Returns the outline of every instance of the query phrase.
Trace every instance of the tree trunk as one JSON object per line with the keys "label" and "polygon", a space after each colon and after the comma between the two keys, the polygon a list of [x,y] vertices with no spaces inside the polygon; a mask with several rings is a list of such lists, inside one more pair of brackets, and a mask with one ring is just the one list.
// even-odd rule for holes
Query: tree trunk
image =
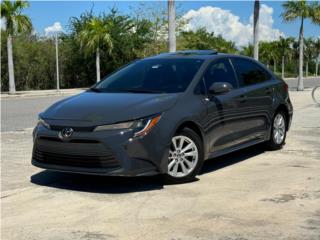
{"label": "tree trunk", "polygon": [[284,56],[282,56],[282,78],[283,80],[285,76],[284,75]]}
{"label": "tree trunk", "polygon": [[303,31],[303,25],[304,19],[302,16],[301,21],[301,23],[299,35],[299,69],[298,84],[297,89],[298,91],[302,91],[304,90],[303,77],[303,51],[304,46]]}
{"label": "tree trunk", "polygon": [[255,0],[254,7],[254,19],[253,36],[254,54],[254,59],[258,60],[259,58],[259,16],[260,4],[259,0]]}
{"label": "tree trunk", "polygon": [[318,56],[316,60],[316,76],[318,76],[318,70],[319,62],[319,58],[320,56]]}
{"label": "tree trunk", "polygon": [[274,73],[276,73],[276,62],[275,58],[273,59],[274,65]]}
{"label": "tree trunk", "polygon": [[9,34],[7,40],[7,45],[8,59],[8,63],[9,81],[9,94],[14,94],[16,91],[15,85],[14,72],[13,54],[12,45],[12,38],[11,34]]}
{"label": "tree trunk", "polygon": [[59,67],[58,54],[59,56],[58,51],[58,33],[56,33],[55,38],[56,55],[56,80],[57,82],[56,83],[57,85],[56,86],[58,92],[60,90],[59,75]]}
{"label": "tree trunk", "polygon": [[97,48],[96,51],[96,72],[97,82],[101,81],[100,80],[100,55],[99,48]]}
{"label": "tree trunk", "polygon": [[306,77],[308,77],[308,60],[306,63]]}
{"label": "tree trunk", "polygon": [[156,21],[155,27],[154,38],[155,52],[151,53],[154,54],[159,54],[158,49],[158,25]]}
{"label": "tree trunk", "polygon": [[175,11],[174,0],[168,0],[168,24],[169,34],[168,32],[169,38],[168,36],[169,42],[169,52],[175,52],[176,50],[176,44],[175,27]]}

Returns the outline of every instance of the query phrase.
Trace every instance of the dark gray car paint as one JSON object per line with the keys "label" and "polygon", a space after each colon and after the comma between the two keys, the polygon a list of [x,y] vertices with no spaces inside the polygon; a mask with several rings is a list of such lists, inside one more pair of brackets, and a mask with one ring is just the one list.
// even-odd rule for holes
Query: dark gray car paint
{"label": "dark gray car paint", "polygon": [[[201,134],[206,159],[240,149],[270,139],[270,124],[274,113],[279,106],[285,106],[289,117],[288,122],[290,124],[293,109],[288,94],[283,88],[284,81],[278,79],[268,70],[272,77],[270,81],[250,86],[235,89],[223,95],[210,96],[206,94],[195,94],[194,90],[202,79],[203,74],[208,65],[217,59],[235,56],[219,54],[207,56],[184,56],[187,57],[204,58],[205,61],[185,92],[181,93],[165,94],[110,93],[86,92],[63,100],[50,107],[41,115],[49,124],[63,127],[92,126],[126,121],[141,118],[155,114],[161,113],[161,119],[147,136],[132,139],[133,135],[132,130],[124,131],[104,131],[100,132],[84,131],[74,132],[72,139],[89,139],[98,141],[106,147],[111,149],[120,163],[120,167],[115,169],[105,169],[101,168],[93,169],[45,164],[38,162],[33,158],[32,163],[37,166],[49,169],[93,174],[120,175],[126,176],[149,175],[167,172],[167,164],[168,152],[171,140],[178,128],[184,124],[191,124],[198,127]],[[41,137],[58,137],[59,131],[50,130],[39,124],[34,130],[35,146]],[[173,55],[159,55],[155,58],[161,58],[182,57]]]}
{"label": "dark gray car paint", "polygon": [[85,126],[89,124],[97,126],[98,125],[108,124],[126,121],[163,112],[171,108],[178,99],[179,93],[171,94],[153,94],[121,93],[99,93],[87,91],[78,95],[65,99],[55,104],[42,114],[43,118],[49,121],[57,123],[65,123],[65,121],[75,122],[73,123]]}

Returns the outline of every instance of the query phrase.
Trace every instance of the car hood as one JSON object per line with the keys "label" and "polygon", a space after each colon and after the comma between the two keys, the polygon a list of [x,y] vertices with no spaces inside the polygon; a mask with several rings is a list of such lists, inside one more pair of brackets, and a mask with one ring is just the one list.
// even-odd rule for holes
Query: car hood
{"label": "car hood", "polygon": [[64,124],[75,124],[80,126],[91,125],[96,125],[107,124],[125,121],[132,120],[162,112],[172,107],[176,102],[180,93],[164,94],[117,93],[98,93],[88,91],[62,100],[54,104],[41,114],[41,117],[51,122],[53,121],[59,125]]}

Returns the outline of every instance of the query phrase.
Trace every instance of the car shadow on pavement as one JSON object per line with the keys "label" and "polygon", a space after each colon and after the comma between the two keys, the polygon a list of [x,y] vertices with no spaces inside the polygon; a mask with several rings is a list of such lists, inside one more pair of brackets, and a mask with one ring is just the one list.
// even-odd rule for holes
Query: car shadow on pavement
{"label": "car shadow on pavement", "polygon": [[[116,177],[100,176],[66,173],[44,170],[31,176],[31,182],[38,185],[55,188],[86,192],[109,194],[120,194],[134,192],[142,192],[146,191],[159,190],[163,188],[163,184],[158,176],[150,177]],[[200,174],[207,174],[248,159],[264,152],[264,148],[259,145],[258,145],[244,149],[219,157],[205,161],[203,168]]]}
{"label": "car shadow on pavement", "polygon": [[201,175],[213,172],[222,168],[233,165],[246,160],[250,160],[250,158],[261,154],[265,152],[265,148],[262,144],[258,144],[253,146],[236,151],[222,156],[210,159],[204,162],[203,169],[202,167]]}
{"label": "car shadow on pavement", "polygon": [[97,193],[114,194],[118,194],[134,192],[141,192],[154,190],[158,190],[163,188],[163,186],[157,178],[157,177],[116,177],[103,176],[87,175],[68,173],[57,172],[45,170],[31,176],[31,182],[38,185],[69,190],[85,192]]}

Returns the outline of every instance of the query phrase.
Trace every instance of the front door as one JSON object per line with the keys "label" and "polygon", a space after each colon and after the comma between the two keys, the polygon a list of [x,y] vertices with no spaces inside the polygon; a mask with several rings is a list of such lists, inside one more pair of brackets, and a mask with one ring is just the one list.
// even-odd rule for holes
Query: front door
{"label": "front door", "polygon": [[207,98],[207,115],[205,131],[209,136],[208,148],[211,153],[219,151],[236,145],[242,142],[244,137],[246,134],[247,127],[244,125],[245,119],[241,118],[242,112],[241,106],[245,100],[245,90],[239,88],[236,76],[232,66],[228,58],[220,58],[212,62],[206,70],[203,78],[207,89],[215,82],[229,82],[234,87],[231,91],[225,94],[211,96]]}

